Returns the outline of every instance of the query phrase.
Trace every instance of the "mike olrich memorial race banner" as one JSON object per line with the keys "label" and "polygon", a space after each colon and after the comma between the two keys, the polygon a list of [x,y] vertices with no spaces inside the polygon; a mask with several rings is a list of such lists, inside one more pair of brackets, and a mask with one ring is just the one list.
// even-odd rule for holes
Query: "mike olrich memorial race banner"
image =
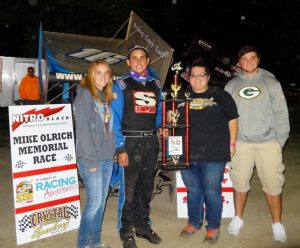
{"label": "mike olrich memorial race banner", "polygon": [[9,106],[10,137],[13,189],[15,212],[16,236],[18,245],[41,239],[78,228],[80,223],[80,201],[76,161],[72,114],[70,104],[54,104],[50,105],[37,105]]}

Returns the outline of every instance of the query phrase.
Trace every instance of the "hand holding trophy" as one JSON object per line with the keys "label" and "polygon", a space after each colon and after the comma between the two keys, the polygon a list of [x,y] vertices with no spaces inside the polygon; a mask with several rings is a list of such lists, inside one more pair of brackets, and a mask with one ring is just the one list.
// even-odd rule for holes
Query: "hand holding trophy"
{"label": "hand holding trophy", "polygon": [[177,126],[180,115],[179,111],[176,109],[175,111],[169,110],[167,113],[167,122],[175,126],[175,127]]}

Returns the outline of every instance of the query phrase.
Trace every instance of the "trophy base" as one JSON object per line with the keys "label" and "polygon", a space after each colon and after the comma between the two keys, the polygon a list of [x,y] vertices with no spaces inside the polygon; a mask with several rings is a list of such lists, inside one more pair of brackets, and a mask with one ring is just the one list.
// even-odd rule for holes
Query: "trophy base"
{"label": "trophy base", "polygon": [[163,171],[175,171],[184,169],[188,169],[189,168],[189,164],[187,164],[183,162],[179,162],[175,164],[174,162],[170,161],[169,161],[165,164],[164,164],[161,162],[159,162],[158,167],[159,165],[159,169],[161,169]]}
{"label": "trophy base", "polygon": [[164,128],[171,129],[176,128],[187,128],[191,126],[189,125],[184,125],[179,124],[175,125],[165,125],[161,127]]}

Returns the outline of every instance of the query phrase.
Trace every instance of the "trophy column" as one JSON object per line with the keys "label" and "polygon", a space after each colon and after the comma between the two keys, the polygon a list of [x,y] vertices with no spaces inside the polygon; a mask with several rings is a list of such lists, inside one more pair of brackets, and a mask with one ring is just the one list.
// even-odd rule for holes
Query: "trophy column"
{"label": "trophy column", "polygon": [[[168,92],[163,92],[162,97],[162,128],[168,129],[170,135],[168,138],[162,137],[162,161],[160,165],[161,169],[167,171],[177,170],[181,169],[185,169],[189,167],[189,127],[190,123],[189,116],[189,94],[185,93],[185,99],[178,99],[178,93],[181,89],[181,86],[178,81],[178,74],[181,69],[180,62],[176,64],[170,68],[175,72],[171,86],[171,99],[167,99]],[[177,102],[184,102],[185,106],[184,111],[184,124],[178,124],[179,119],[180,115],[177,109]],[[167,108],[167,103],[170,102],[171,112],[171,120],[169,125],[167,122],[167,114],[169,110]],[[179,129],[184,129],[184,137],[177,135]]]}
{"label": "trophy column", "polygon": [[[162,94],[162,127],[164,128],[166,125],[166,98],[167,94],[168,93],[164,92]],[[166,154],[167,150],[166,152],[166,140],[168,140],[164,137],[162,137],[162,166],[166,166],[167,161]]]}
{"label": "trophy column", "polygon": [[185,150],[185,164],[189,165],[189,160],[190,150],[189,146],[190,140],[189,125],[190,127],[189,112],[190,99],[189,96],[191,94],[187,93],[185,95],[186,98],[185,103]]}

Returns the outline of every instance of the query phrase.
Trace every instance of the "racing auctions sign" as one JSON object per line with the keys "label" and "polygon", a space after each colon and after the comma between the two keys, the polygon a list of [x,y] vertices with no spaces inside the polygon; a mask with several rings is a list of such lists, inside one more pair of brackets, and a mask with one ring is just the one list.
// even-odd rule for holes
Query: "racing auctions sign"
{"label": "racing auctions sign", "polygon": [[48,237],[78,228],[80,221],[80,202],[76,162],[71,106],[70,104],[58,104],[54,105],[43,105],[9,106],[11,156],[16,227],[17,245],[22,244]]}

